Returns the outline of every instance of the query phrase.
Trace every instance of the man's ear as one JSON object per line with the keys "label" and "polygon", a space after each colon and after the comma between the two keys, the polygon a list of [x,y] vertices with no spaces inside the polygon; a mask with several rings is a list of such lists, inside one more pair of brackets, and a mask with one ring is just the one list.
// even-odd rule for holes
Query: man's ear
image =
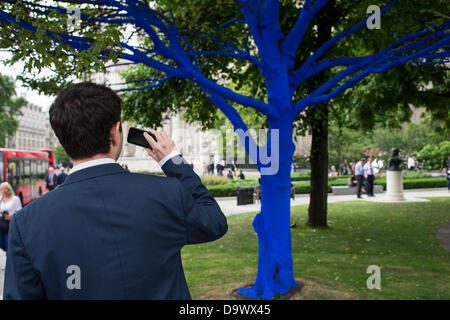
{"label": "man's ear", "polygon": [[122,128],[121,123],[120,121],[113,125],[110,132],[111,142],[114,146],[115,145],[119,144],[121,141],[120,136],[122,132]]}

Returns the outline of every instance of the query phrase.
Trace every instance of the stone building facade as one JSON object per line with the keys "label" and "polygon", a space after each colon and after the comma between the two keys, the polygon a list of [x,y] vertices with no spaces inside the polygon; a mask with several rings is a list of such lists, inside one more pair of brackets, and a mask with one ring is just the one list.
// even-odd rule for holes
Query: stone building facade
{"label": "stone building facade", "polygon": [[17,118],[18,122],[18,127],[14,136],[7,138],[6,147],[8,148],[33,151],[34,150],[46,148],[53,148],[59,144],[57,139],[48,121],[48,112],[44,111],[43,107],[28,102],[21,110],[22,115]]}

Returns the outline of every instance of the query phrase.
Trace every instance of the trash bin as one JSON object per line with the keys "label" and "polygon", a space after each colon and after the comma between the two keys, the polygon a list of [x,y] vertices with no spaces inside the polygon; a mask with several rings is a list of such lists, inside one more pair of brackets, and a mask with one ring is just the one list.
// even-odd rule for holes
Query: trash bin
{"label": "trash bin", "polygon": [[236,189],[237,195],[237,205],[241,205],[252,204],[254,203],[254,187],[239,187]]}

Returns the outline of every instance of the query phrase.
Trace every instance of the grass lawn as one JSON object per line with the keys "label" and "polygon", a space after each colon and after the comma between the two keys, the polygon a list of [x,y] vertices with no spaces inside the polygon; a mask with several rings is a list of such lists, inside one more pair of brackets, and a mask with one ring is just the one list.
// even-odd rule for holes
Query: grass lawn
{"label": "grass lawn", "polygon": [[[435,229],[442,223],[450,219],[450,198],[432,198],[430,202],[396,204],[357,202],[329,203],[328,221],[330,228],[326,230],[314,230],[306,226],[307,216],[307,205],[292,207],[291,221],[298,225],[291,230],[295,278],[305,283],[303,290],[294,299],[450,299],[450,254],[437,241]],[[184,270],[193,299],[231,299],[230,292],[234,289],[253,282],[257,272],[257,237],[251,225],[255,213],[249,213],[228,217],[229,231],[221,240],[206,244],[185,246],[182,251]],[[381,290],[369,290],[366,286],[367,278],[371,275],[366,272],[368,265],[378,265],[381,269]]]}

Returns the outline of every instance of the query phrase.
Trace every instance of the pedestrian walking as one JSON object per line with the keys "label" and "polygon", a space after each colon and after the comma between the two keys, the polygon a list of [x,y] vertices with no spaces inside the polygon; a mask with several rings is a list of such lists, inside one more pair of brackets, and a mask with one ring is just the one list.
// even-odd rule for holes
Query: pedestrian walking
{"label": "pedestrian walking", "polygon": [[10,220],[14,214],[22,208],[22,204],[19,198],[13,194],[13,190],[11,186],[8,182],[4,182],[0,184],[0,198],[1,196],[0,205],[0,248],[6,252],[8,248],[8,240],[9,224]]}
{"label": "pedestrian walking", "polygon": [[220,176],[221,174],[221,165],[222,164],[218,163],[216,165],[217,176]]}
{"label": "pedestrian walking", "polygon": [[67,177],[68,176],[66,172],[65,174],[65,168],[63,167],[60,168],[60,173],[57,178],[57,184],[58,186],[62,185],[65,180]]}
{"label": "pedestrian walking", "polygon": [[355,166],[355,174],[357,182],[357,198],[362,198],[361,194],[363,186],[364,180],[364,170],[365,158],[361,158]]}
{"label": "pedestrian walking", "polygon": [[367,163],[364,166],[364,176],[366,180],[366,192],[369,197],[373,197],[374,195],[374,188],[375,172],[372,163],[372,158],[369,158]]}
{"label": "pedestrian walking", "polygon": [[45,176],[46,186],[48,190],[49,191],[50,191],[54,190],[57,186],[58,185],[57,180],[57,175],[54,171],[54,168],[50,167],[49,167],[46,175]]}
{"label": "pedestrian walking", "polygon": [[415,168],[415,162],[413,157],[409,156],[408,155],[407,166],[407,167],[409,171],[413,171]]}
{"label": "pedestrian walking", "polygon": [[450,167],[448,167],[447,170],[446,175],[448,183],[448,191],[450,194]]}
{"label": "pedestrian walking", "polygon": [[339,174],[342,175],[347,175],[349,173],[348,168],[347,160],[344,160],[339,166]]}

